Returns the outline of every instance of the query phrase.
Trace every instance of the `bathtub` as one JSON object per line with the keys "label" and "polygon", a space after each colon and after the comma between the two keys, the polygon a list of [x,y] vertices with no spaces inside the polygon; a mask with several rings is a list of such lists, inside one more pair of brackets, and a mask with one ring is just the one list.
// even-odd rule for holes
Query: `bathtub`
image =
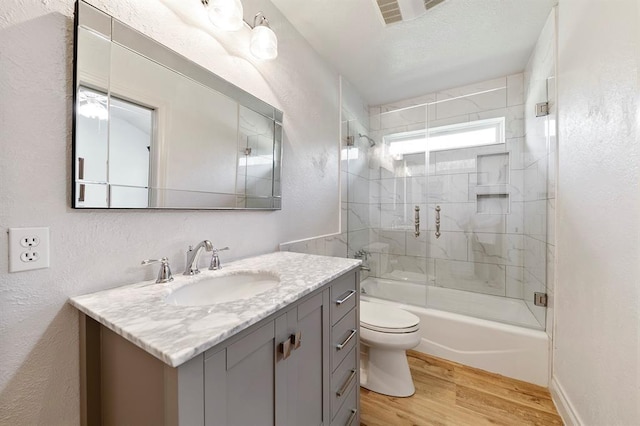
{"label": "bathtub", "polygon": [[[545,331],[533,329],[541,327],[523,302],[519,300],[430,286],[369,277],[361,283],[362,299],[375,303],[390,304],[412,312],[420,318],[421,341],[415,350],[431,355],[542,386],[547,387],[549,375],[549,340]],[[509,321],[523,326],[505,324],[497,321]],[[414,306],[422,302],[429,307]],[[494,321],[477,317],[494,319]],[[397,301],[385,300],[392,298]]]}

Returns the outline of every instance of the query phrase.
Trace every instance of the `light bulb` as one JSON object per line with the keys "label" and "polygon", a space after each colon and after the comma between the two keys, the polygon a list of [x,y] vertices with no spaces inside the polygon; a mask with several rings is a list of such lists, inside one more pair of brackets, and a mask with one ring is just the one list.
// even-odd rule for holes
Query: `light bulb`
{"label": "light bulb", "polygon": [[276,35],[268,26],[263,24],[255,26],[252,30],[250,45],[250,50],[253,56],[259,59],[268,60],[276,58],[278,54],[278,43]]}
{"label": "light bulb", "polygon": [[219,29],[227,31],[236,31],[243,27],[243,7],[240,0],[209,0],[208,5],[208,15],[211,22]]}

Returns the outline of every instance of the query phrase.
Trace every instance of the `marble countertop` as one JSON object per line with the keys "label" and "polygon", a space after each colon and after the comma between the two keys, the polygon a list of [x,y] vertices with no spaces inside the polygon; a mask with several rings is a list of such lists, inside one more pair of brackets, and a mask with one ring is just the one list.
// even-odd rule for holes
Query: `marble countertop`
{"label": "marble countertop", "polygon": [[[346,272],[358,267],[360,260],[285,252],[276,252],[268,254],[226,263],[221,271],[202,270],[197,276],[185,276],[179,273],[174,274],[174,281],[166,284],[156,284],[153,280],[70,298],[70,304],[108,328],[172,367],[176,367],[319,288]],[[204,306],[177,306],[166,303],[165,298],[175,290],[194,282],[211,277],[234,274],[247,271],[272,273],[280,277],[280,285],[249,299]]]}

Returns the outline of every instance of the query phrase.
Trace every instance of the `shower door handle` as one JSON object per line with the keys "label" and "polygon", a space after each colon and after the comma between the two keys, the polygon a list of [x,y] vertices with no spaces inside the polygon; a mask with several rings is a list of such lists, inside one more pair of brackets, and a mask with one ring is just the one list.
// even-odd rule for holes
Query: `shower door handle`
{"label": "shower door handle", "polygon": [[414,209],[415,210],[414,217],[414,233],[415,237],[419,237],[420,233],[420,207],[416,205]]}
{"label": "shower door handle", "polygon": [[435,234],[437,240],[441,235],[440,230],[440,213],[441,209],[439,205],[437,205],[435,209],[436,213],[435,218],[436,231]]}

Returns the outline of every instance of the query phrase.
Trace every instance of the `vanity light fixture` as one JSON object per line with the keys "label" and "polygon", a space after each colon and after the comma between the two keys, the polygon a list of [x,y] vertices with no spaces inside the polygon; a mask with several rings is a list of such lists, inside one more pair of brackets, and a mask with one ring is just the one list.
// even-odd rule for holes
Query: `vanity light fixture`
{"label": "vanity light fixture", "polygon": [[210,21],[218,28],[225,31],[236,31],[243,27],[243,7],[240,0],[201,0],[207,10]]}
{"label": "vanity light fixture", "polygon": [[207,10],[210,21],[219,29],[225,31],[238,31],[245,23],[251,30],[250,51],[255,58],[265,60],[275,59],[278,54],[278,43],[277,36],[270,27],[268,20],[261,11],[256,14],[252,25],[243,20],[243,8],[241,0],[200,0]]}
{"label": "vanity light fixture", "polygon": [[270,27],[268,20],[261,11],[255,15],[253,26],[251,33],[250,50],[253,56],[259,59],[268,60],[275,59],[278,54],[278,41],[276,35]]}

